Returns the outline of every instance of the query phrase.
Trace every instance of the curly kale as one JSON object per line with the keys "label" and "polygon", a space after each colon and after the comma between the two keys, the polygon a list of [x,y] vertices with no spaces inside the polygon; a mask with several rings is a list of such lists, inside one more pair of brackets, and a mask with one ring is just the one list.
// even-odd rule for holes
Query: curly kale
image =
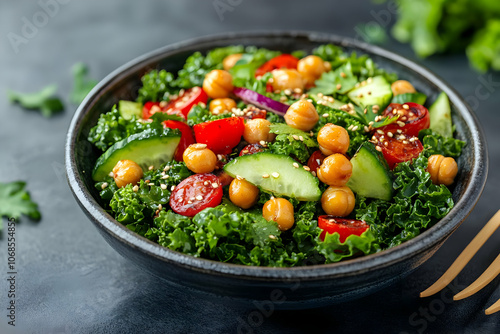
{"label": "curly kale", "polygon": [[394,196],[391,202],[367,199],[360,196],[356,199],[356,219],[364,220],[370,225],[373,232],[384,248],[393,247],[413,238],[445,216],[454,206],[451,192],[446,186],[433,184],[430,178],[430,174],[426,171],[428,154],[424,151],[412,162],[399,163],[394,170],[395,180],[393,184]]}
{"label": "curly kale", "polygon": [[177,93],[179,89],[176,85],[173,74],[164,70],[152,70],[144,75],[141,79],[143,87],[139,88],[137,102],[144,103],[150,101],[156,102],[159,101],[168,101],[171,95]]}
{"label": "curly kale", "polygon": [[463,141],[453,138],[449,137],[445,137],[438,134],[430,129],[426,129],[419,132],[419,139],[421,140],[423,145],[426,150],[425,151],[428,156],[436,154],[440,154],[449,157],[457,158],[461,155],[462,149],[466,143]]}
{"label": "curly kale", "polygon": [[227,118],[232,116],[231,113],[226,113],[217,115],[213,115],[207,108],[200,105],[195,105],[191,110],[188,115],[187,120],[187,125],[192,126],[201,123]]}

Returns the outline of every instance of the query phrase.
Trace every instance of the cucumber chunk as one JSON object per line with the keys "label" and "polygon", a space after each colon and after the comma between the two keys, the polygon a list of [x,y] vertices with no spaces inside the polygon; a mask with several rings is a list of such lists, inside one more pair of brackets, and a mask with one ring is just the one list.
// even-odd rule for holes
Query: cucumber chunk
{"label": "cucumber chunk", "polygon": [[329,101],[321,98],[316,94],[309,94],[309,97],[317,103],[318,101],[322,101],[322,105],[323,104],[333,109],[341,110],[339,108],[343,106],[347,103],[343,102],[342,102],[336,99],[332,102]]}
{"label": "cucumber chunk", "polygon": [[397,95],[393,97],[391,103],[397,103],[401,104],[408,103],[416,103],[422,105],[424,105],[426,101],[427,97],[425,94],[416,92],[418,93],[406,93]]}
{"label": "cucumber chunk", "polygon": [[428,110],[430,117],[430,129],[445,137],[453,137],[452,121],[451,116],[451,110],[448,97],[445,92],[441,92],[437,99],[431,106]]}
{"label": "cucumber chunk", "polygon": [[100,156],[96,163],[92,176],[95,181],[103,181],[112,170],[118,161],[126,159],[131,160],[139,164],[144,171],[147,171],[149,166],[159,167],[163,163],[171,160],[182,136],[178,130],[165,129],[161,132],[153,130],[147,130],[130,136],[114,144],[104,153]]}
{"label": "cucumber chunk", "polygon": [[120,114],[124,119],[128,120],[132,119],[133,115],[137,119],[141,118],[142,114],[142,104],[135,102],[123,100],[120,100],[118,104],[118,110]]}
{"label": "cucumber chunk", "polygon": [[359,87],[352,90],[348,93],[348,97],[356,104],[363,107],[371,105],[378,105],[382,111],[388,105],[391,100],[393,96],[390,83],[382,76],[376,76],[372,78],[371,82]]}
{"label": "cucumber chunk", "polygon": [[372,198],[380,199],[388,201],[392,198],[393,186],[392,175],[386,162],[382,154],[375,149],[374,145],[368,142],[364,142],[360,147],[354,156],[351,160],[352,166],[352,174],[347,184],[349,188],[359,195]]}
{"label": "cucumber chunk", "polygon": [[318,179],[299,165],[297,169],[297,162],[289,156],[280,155],[266,152],[254,154],[241,156],[233,160],[224,166],[224,171],[233,177],[240,176],[255,185],[278,196],[283,196],[294,197],[299,200],[304,201],[318,201],[322,195],[318,185],[319,183]]}

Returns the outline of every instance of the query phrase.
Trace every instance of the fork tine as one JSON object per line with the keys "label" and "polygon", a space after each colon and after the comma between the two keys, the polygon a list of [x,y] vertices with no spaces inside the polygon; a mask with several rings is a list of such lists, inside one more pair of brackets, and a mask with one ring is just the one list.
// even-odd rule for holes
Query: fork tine
{"label": "fork tine", "polygon": [[500,272],[500,255],[498,255],[494,261],[490,265],[483,273],[482,275],[466,288],[457,294],[452,298],[455,300],[460,300],[468,297],[474,294],[480,290],[493,280]]}
{"label": "fork tine", "polygon": [[500,210],[496,212],[496,213],[467,246],[457,258],[446,272],[431,286],[424,291],[420,293],[420,297],[428,297],[440,291],[450,283],[461,271],[486,241],[495,231],[500,225]]}
{"label": "fork tine", "polygon": [[487,309],[485,310],[485,314],[488,315],[492,314],[500,310],[500,299],[499,299],[492,305]]}

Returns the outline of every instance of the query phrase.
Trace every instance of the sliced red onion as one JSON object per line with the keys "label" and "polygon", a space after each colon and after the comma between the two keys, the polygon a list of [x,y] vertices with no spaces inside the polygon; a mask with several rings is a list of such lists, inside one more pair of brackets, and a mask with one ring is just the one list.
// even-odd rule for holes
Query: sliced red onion
{"label": "sliced red onion", "polygon": [[236,87],[233,91],[235,95],[248,104],[251,104],[257,107],[274,113],[281,116],[284,116],[290,106],[286,104],[280,102],[267,97],[256,92],[245,88]]}

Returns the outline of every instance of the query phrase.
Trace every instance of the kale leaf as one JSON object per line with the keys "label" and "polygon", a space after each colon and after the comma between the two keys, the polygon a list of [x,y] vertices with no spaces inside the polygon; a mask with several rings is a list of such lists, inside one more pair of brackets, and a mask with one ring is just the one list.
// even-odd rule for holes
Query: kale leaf
{"label": "kale leaf", "polygon": [[164,70],[152,70],[144,75],[141,79],[142,83],[142,87],[139,89],[137,101],[141,103],[144,103],[148,101],[156,102],[159,101],[168,101],[171,95],[177,93],[179,89],[177,88],[175,83],[173,74]]}
{"label": "kale leaf", "polygon": [[463,148],[467,144],[463,141],[453,138],[449,137],[445,137],[435,132],[430,129],[426,129],[419,132],[419,138],[422,142],[428,156],[436,154],[440,154],[447,157],[451,157],[456,158],[460,156]]}

